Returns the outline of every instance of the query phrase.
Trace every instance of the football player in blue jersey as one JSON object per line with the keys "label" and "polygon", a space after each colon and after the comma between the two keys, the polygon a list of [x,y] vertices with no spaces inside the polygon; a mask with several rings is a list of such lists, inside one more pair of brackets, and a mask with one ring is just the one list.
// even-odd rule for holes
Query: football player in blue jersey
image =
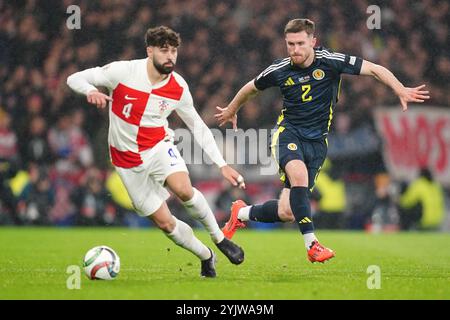
{"label": "football player in blue jersey", "polygon": [[283,98],[283,109],[276,126],[276,130],[272,138],[271,151],[278,164],[284,187],[278,200],[271,200],[259,205],[248,205],[241,200],[235,201],[232,205],[230,218],[223,230],[226,237],[231,238],[238,228],[245,227],[245,222],[249,220],[268,223],[281,222],[296,222],[304,238],[308,259],[312,262],[323,262],[336,256],[332,250],[321,245],[314,233],[309,196],[326,156],[328,143],[327,138],[333,115],[333,111],[339,96],[341,74],[362,75],[372,76],[392,89],[399,98],[403,111],[406,111],[408,102],[423,102],[429,98],[429,92],[425,90],[425,84],[412,88],[405,87],[389,70],[384,67],[355,56],[335,52],[322,47],[316,47],[315,28],[314,22],[308,19],[295,19],[288,22],[284,32],[289,57],[276,60],[256,77],[241,88],[226,108],[217,107],[218,112],[215,116],[221,126],[228,122],[232,122],[233,128],[237,128],[237,113],[240,107],[261,91],[270,87],[279,87]]}

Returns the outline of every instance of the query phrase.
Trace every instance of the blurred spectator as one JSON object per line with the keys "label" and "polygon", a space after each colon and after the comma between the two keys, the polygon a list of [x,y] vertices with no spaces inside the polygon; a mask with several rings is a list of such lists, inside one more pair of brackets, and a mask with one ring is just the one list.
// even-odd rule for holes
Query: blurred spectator
{"label": "blurred spectator", "polygon": [[118,174],[114,169],[113,171],[109,172],[106,182],[105,186],[115,204],[116,204],[125,210],[130,211],[134,210],[132,202],[128,195],[127,191]]}
{"label": "blurred spectator", "polygon": [[27,142],[28,135],[30,124],[33,118],[44,115],[43,109],[44,107],[44,99],[40,94],[36,93],[31,93],[26,99],[23,108],[21,104],[18,108],[18,110],[21,114],[16,116],[15,125],[16,131],[20,140],[22,146],[21,151],[22,153],[26,152],[23,147]]}
{"label": "blurred spectator", "polygon": [[329,144],[328,155],[330,159],[341,173],[345,175],[349,173],[365,175],[370,175],[378,172],[383,169],[381,166],[383,162],[381,157],[380,140],[375,131],[370,124],[358,122],[353,123],[349,114],[345,113],[339,113],[336,117],[336,129],[329,134]]}
{"label": "blurred spectator", "polygon": [[74,152],[70,134],[71,124],[71,120],[69,114],[63,114],[59,116],[57,122],[57,126],[53,127],[49,130],[48,139],[51,150],[54,156],[60,159],[65,159],[76,156],[76,153],[74,156]]}
{"label": "blurred spectator", "polygon": [[31,162],[37,164],[41,166],[45,166],[50,165],[52,160],[52,156],[50,151],[50,147],[47,140],[46,132],[47,126],[46,122],[44,118],[40,116],[36,116],[36,117],[32,119],[29,125],[29,131],[27,135],[27,139],[25,144],[26,148],[26,152],[24,156],[24,161],[27,163]]}
{"label": "blurred spectator", "polygon": [[138,216],[135,211],[131,200],[123,183],[118,174],[115,170],[108,172],[106,181],[105,186],[112,200],[117,211],[117,216],[121,217],[121,218],[126,226],[134,228],[139,227],[145,227],[150,225],[149,219]]}
{"label": "blurred spectator", "polygon": [[315,198],[317,202],[317,212],[313,215],[314,222],[314,226],[319,229],[339,229],[344,227],[344,215],[346,208],[346,195],[345,184],[340,176],[340,172],[333,167],[330,161],[326,159],[322,169],[317,179],[316,185],[313,191],[313,198]]}
{"label": "blurred spectator", "polygon": [[8,113],[0,109],[0,159],[3,159],[11,161],[17,161],[19,156],[18,157],[18,152],[17,137],[15,133],[11,128],[11,119]]}
{"label": "blurred spectator", "polygon": [[19,198],[18,205],[18,214],[22,224],[27,225],[48,225],[50,221],[49,217],[51,208],[54,203],[54,190],[51,185],[51,183],[46,172],[35,165],[31,165],[29,172],[29,183],[26,185]]}
{"label": "blurred spectator", "polygon": [[400,222],[402,229],[407,230],[411,229],[432,230],[438,230],[444,219],[445,208],[443,188],[433,178],[429,169],[424,168],[420,172],[419,177],[409,185],[400,197],[399,201],[400,213]]}
{"label": "blurred spectator", "polygon": [[[61,160],[66,160],[64,163],[64,167],[79,167],[77,166],[87,167],[91,165],[93,161],[93,153],[87,138],[81,127],[84,120],[83,115],[80,111],[76,111],[72,114],[61,114],[58,120],[57,126],[50,129],[48,136],[49,145],[54,156]],[[60,161],[61,165],[64,161]]]}
{"label": "blurred spectator", "polygon": [[346,194],[351,195],[347,198],[346,227],[352,229],[362,229],[370,219],[376,201],[376,197],[373,191],[373,176],[378,173],[384,170],[380,147],[380,139],[371,125],[365,121],[361,124],[353,121],[349,113],[339,113],[336,117],[336,128],[329,135],[329,142],[328,157],[333,163],[334,170],[340,174],[345,183]]}
{"label": "blurred spectator", "polygon": [[16,199],[9,185],[8,180],[14,176],[17,171],[16,167],[8,161],[3,160],[5,159],[0,159],[0,224],[10,224],[19,223],[16,213]]}
{"label": "blurred spectator", "polygon": [[16,200],[9,185],[9,180],[16,175],[19,166],[18,157],[17,139],[15,133],[11,130],[10,125],[11,120],[9,114],[0,109],[0,224],[9,224],[17,222],[16,211]]}
{"label": "blurred spectator", "polygon": [[89,168],[82,179],[79,187],[72,193],[71,198],[76,208],[76,224],[84,226],[119,225],[121,222],[117,214],[117,210],[112,203],[111,199],[104,185],[104,179],[100,170],[93,168]]}
{"label": "blurred spectator", "polygon": [[375,176],[375,192],[376,198],[371,218],[366,225],[366,230],[373,233],[388,232],[398,231],[399,227],[399,215],[395,201],[398,192],[387,173],[381,173]]}

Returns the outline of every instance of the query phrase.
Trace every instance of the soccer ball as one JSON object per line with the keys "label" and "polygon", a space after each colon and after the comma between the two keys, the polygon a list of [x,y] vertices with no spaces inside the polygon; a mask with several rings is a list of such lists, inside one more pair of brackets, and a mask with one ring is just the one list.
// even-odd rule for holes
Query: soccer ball
{"label": "soccer ball", "polygon": [[92,280],[113,280],[118,274],[120,270],[120,259],[116,252],[112,249],[106,246],[98,246],[89,250],[86,254],[84,258],[83,265],[84,270],[88,278]]}

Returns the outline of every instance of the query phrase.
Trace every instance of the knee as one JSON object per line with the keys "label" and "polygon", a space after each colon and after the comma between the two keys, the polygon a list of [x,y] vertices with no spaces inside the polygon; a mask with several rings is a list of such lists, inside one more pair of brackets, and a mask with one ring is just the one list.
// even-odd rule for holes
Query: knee
{"label": "knee", "polygon": [[289,176],[289,180],[291,187],[296,187],[307,186],[308,184],[307,178],[305,178],[305,176],[299,173],[295,173],[290,175]]}
{"label": "knee", "polygon": [[307,169],[305,165],[302,161],[296,160],[294,161],[289,161],[285,167],[285,171],[288,178],[291,186],[293,187],[302,186],[308,186],[308,173]]}
{"label": "knee", "polygon": [[194,191],[192,187],[179,187],[181,188],[177,188],[176,192],[175,192],[177,196],[180,200],[184,202],[188,201],[192,199],[194,195]]}
{"label": "knee", "polygon": [[172,233],[175,228],[176,223],[174,219],[171,219],[167,221],[155,221],[155,223],[159,229],[166,233]]}

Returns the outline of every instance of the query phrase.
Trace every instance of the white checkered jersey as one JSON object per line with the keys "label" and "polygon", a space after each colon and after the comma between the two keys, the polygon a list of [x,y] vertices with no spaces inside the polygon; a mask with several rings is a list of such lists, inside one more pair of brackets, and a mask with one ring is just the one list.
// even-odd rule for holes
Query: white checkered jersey
{"label": "white checkered jersey", "polygon": [[143,163],[141,152],[147,150],[166,138],[172,138],[173,132],[168,127],[167,118],[174,110],[193,133],[196,140],[212,160],[220,167],[226,164],[215,142],[211,132],[200,117],[193,105],[193,100],[187,84],[183,77],[174,71],[162,82],[153,85],[148,78],[147,69],[147,59],[128,61],[116,61],[105,66],[85,70],[71,75],[66,82],[72,89],[85,95],[96,88],[95,86],[103,86],[109,89],[113,100],[109,105],[109,115],[110,121],[108,141],[112,163],[117,167],[128,168],[136,167]]}

